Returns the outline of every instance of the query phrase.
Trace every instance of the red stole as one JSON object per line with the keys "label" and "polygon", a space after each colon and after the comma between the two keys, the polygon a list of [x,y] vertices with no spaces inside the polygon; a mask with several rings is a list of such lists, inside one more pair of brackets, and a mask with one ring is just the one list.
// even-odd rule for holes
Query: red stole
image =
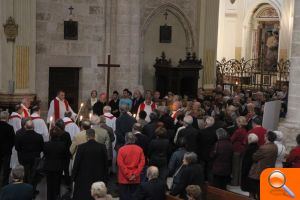
{"label": "red stole", "polygon": [[104,117],[109,119],[111,120],[116,116],[111,115],[113,116],[108,116],[104,115]]}
{"label": "red stole", "polygon": [[13,115],[8,118],[10,119],[17,118],[21,119],[21,117],[17,115]]}
{"label": "red stole", "polygon": [[32,121],[37,119],[41,119],[41,117],[31,117],[31,119]]}
{"label": "red stole", "polygon": [[[144,111],[144,110],[146,106],[146,104],[144,102],[140,104],[140,111]],[[155,103],[152,103],[151,105],[151,109],[153,112],[156,108],[156,107]]]}
{"label": "red stole", "polygon": [[[58,101],[56,97],[54,100],[54,113],[55,121],[59,119],[60,119],[60,112],[59,103],[59,99]],[[64,100],[65,108],[66,106],[66,111],[69,111],[69,105],[67,100]]]}
{"label": "red stole", "polygon": [[27,109],[23,108],[24,118],[26,118],[30,117],[29,113],[28,113]]}

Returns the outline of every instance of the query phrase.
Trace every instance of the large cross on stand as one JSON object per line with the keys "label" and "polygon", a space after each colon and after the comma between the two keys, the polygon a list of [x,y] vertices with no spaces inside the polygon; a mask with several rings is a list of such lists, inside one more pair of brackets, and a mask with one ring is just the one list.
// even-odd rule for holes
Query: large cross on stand
{"label": "large cross on stand", "polygon": [[111,55],[108,55],[108,63],[106,64],[99,64],[96,66],[101,67],[107,67],[107,83],[106,88],[107,86],[106,90],[107,100],[107,104],[109,101],[109,96],[110,80],[110,68],[113,67],[120,67],[120,65],[118,64],[112,64],[110,63],[111,57]]}

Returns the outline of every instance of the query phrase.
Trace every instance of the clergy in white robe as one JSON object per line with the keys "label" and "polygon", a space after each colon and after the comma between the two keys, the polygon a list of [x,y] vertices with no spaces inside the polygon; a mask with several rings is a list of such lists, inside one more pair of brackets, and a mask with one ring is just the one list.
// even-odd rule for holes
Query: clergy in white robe
{"label": "clergy in white robe", "polygon": [[34,125],[34,131],[43,136],[44,143],[49,141],[49,134],[47,126],[45,122],[40,116],[40,108],[38,106],[34,106],[32,109],[33,114],[31,115],[31,119]]}
{"label": "clergy in white robe", "polygon": [[140,104],[138,109],[136,118],[139,119],[139,115],[140,111],[145,111],[147,114],[146,118],[144,119],[148,122],[150,122],[150,113],[152,113],[157,107],[157,105],[153,102],[150,100],[151,101],[146,102],[148,101],[144,101],[144,102]]}
{"label": "clergy in white robe", "polygon": [[66,113],[65,118],[64,116],[63,120],[65,124],[65,131],[69,133],[72,141],[73,141],[74,137],[79,133],[80,133],[80,129],[73,121],[68,115],[70,115],[70,113]]}
{"label": "clergy in white robe", "polygon": [[[11,113],[10,118],[9,116],[8,124],[10,124],[13,128],[15,133],[22,128],[21,122],[22,118],[21,113],[22,115],[23,110],[22,106],[18,104],[15,108],[16,111]],[[11,169],[12,168],[16,167],[19,163],[18,161],[17,150],[16,152],[15,147],[13,147],[12,152],[10,164]]]}
{"label": "clergy in white robe", "polygon": [[29,97],[24,97],[22,100],[21,107],[22,105],[23,110],[22,114],[21,112],[22,118],[26,118],[30,117],[30,112],[29,108],[31,104]]}
{"label": "clergy in white robe", "polygon": [[74,121],[75,119],[77,114],[73,111],[68,102],[65,98],[65,93],[64,91],[60,91],[57,93],[57,97],[55,98],[51,101],[48,113],[47,120],[48,124],[50,121],[50,117],[53,117],[54,121],[58,120],[59,119],[63,119],[64,117],[65,112],[70,112],[72,113],[71,117]]}
{"label": "clergy in white robe", "polygon": [[112,128],[115,133],[116,125],[116,117],[112,114],[111,113],[111,107],[109,106],[105,106],[103,109],[103,113],[105,114],[103,114],[106,119],[106,125]]}

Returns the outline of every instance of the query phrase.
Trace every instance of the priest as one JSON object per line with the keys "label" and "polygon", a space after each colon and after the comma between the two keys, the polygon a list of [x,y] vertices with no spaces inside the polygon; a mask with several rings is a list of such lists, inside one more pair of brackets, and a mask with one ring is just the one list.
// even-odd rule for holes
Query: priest
{"label": "priest", "polygon": [[79,127],[74,122],[71,118],[72,114],[70,111],[65,113],[65,117],[63,119],[65,126],[65,131],[69,133],[72,141],[73,141],[74,138],[80,131]]}
{"label": "priest", "polygon": [[150,94],[148,94],[146,93],[145,97],[145,101],[142,103],[140,105],[138,109],[137,116],[138,119],[139,117],[140,110],[141,111],[145,111],[147,114],[146,118],[144,119],[148,122],[150,122],[150,113],[152,113],[157,107],[157,106],[152,100],[151,92]]}
{"label": "priest", "polygon": [[13,127],[15,134],[20,128],[21,130],[21,122],[23,110],[23,107],[19,104],[18,103],[15,107],[15,111],[10,114],[12,115],[10,115],[8,123]]}
{"label": "priest", "polygon": [[62,90],[61,90],[57,92],[57,97],[55,98],[51,101],[48,113],[47,121],[48,123],[50,122],[50,118],[53,117],[54,121],[58,120],[59,119],[63,119],[65,114],[65,112],[71,112],[71,117],[74,121],[75,119],[77,114],[73,111],[68,102],[65,98],[65,92]]}
{"label": "priest", "polygon": [[45,122],[40,116],[40,107],[38,106],[33,106],[31,110],[32,111],[31,118],[32,121],[34,125],[34,131],[43,136],[44,143],[49,141],[49,134],[48,129]]}

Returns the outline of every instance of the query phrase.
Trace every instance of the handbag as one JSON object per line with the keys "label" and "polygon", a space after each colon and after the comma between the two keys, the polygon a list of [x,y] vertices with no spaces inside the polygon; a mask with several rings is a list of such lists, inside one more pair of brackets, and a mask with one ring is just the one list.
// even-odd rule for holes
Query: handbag
{"label": "handbag", "polygon": [[174,179],[178,174],[182,168],[183,167],[183,163],[177,170],[172,177],[168,177],[167,180],[167,186],[170,191],[173,187],[174,185]]}

